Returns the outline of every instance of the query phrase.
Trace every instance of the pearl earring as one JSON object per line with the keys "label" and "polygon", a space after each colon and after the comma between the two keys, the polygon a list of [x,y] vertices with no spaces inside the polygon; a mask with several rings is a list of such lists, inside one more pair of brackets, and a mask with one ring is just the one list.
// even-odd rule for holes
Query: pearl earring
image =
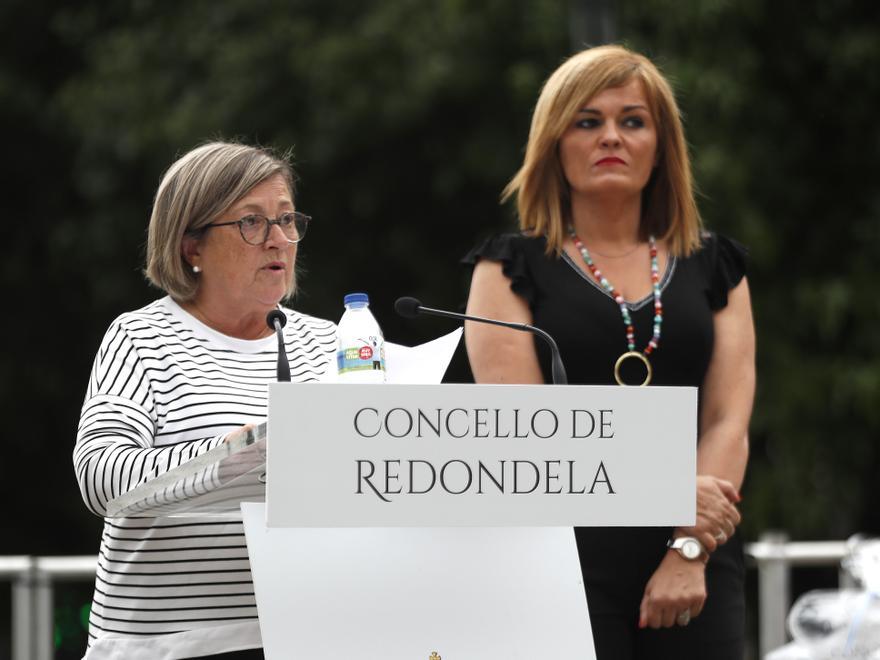
{"label": "pearl earring", "polygon": [[192,267],[193,272],[197,274],[201,272],[201,268],[198,266],[196,265]]}

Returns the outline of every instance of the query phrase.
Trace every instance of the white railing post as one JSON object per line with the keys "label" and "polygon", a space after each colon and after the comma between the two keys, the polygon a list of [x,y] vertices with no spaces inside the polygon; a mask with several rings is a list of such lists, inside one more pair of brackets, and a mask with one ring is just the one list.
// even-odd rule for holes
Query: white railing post
{"label": "white railing post", "polygon": [[759,595],[759,651],[761,659],[771,651],[786,643],[787,639],[785,620],[790,603],[790,569],[786,556],[785,546],[788,536],[782,532],[766,532],[760,536],[760,541],[768,550],[763,558],[757,560]]}
{"label": "white railing post", "polygon": [[36,640],[34,635],[33,622],[35,608],[34,577],[34,561],[31,556],[5,557],[3,574],[12,578],[12,660],[32,660],[36,653]]}
{"label": "white railing post", "polygon": [[53,660],[55,635],[54,636],[53,587],[51,577],[42,571],[37,560],[32,574],[33,612],[32,622],[33,648],[33,660]]}

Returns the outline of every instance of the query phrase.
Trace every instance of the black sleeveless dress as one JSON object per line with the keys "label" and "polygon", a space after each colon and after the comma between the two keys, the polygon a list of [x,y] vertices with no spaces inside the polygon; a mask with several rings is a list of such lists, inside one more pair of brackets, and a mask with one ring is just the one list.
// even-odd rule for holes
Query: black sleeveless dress
{"label": "black sleeveless dress", "polygon": [[[638,630],[639,607],[646,583],[663,558],[671,528],[575,528],[575,532],[587,596],[598,660],[613,660],[673,658],[680,660],[703,658],[741,660],[743,656],[744,613],[742,544],[738,534],[718,549],[710,559],[706,572],[708,598],[703,613],[687,626],[658,630]],[[518,234],[505,234],[488,238],[469,253],[462,262],[472,266],[481,258],[500,262],[513,290],[528,303],[536,326],[549,332],[556,340],[571,384],[615,385],[613,365],[627,347],[619,305],[564,252],[561,257],[546,256],[544,237],[533,238]],[[670,257],[661,280],[663,319],[660,347],[650,356],[654,385],[692,386],[701,388],[712,354],[714,338],[713,314],[726,306],[728,293],[745,275],[745,248],[718,234],[705,233],[700,250],[686,258]],[[653,332],[653,295],[629,304],[637,350],[642,350]],[[624,363],[624,381],[641,383],[644,369],[634,359]],[[535,344],[545,381],[550,382],[550,355],[542,341]]]}

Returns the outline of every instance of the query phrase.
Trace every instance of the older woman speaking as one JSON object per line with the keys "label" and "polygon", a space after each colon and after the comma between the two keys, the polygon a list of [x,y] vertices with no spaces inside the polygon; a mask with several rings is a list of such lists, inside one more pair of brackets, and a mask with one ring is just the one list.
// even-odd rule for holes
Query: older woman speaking
{"label": "older woman speaking", "polygon": [[[259,147],[217,142],[198,147],[175,162],[166,173],[157,192],[149,227],[146,275],[168,295],[139,310],[123,314],[110,325],[96,357],[83,406],[74,455],[75,471],[86,506],[97,515],[105,515],[107,502],[130,489],[221,444],[231,431],[266,418],[267,384],[275,379],[276,341],[265,317],[294,291],[297,248],[310,219],[295,209],[293,172],[286,161]],[[246,545],[240,519],[105,519],[89,626],[88,660],[120,657],[157,660],[211,656],[250,658],[263,657]],[[317,381],[331,365],[335,349],[335,325],[282,307],[288,319],[283,332],[293,381]]]}

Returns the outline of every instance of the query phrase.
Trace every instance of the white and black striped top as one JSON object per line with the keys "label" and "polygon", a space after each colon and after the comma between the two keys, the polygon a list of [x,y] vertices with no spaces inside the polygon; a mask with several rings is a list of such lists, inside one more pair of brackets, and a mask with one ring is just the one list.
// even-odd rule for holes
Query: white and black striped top
{"label": "white and black striped top", "polygon": [[[97,515],[105,515],[107,502],[141,483],[219,445],[226,434],[244,425],[266,419],[267,385],[275,380],[277,339],[273,336],[251,342],[222,335],[201,323],[167,297],[116,319],[106,333],[95,360],[82,411],[73,459],[76,474],[86,506]],[[149,653],[150,657],[181,657],[259,645],[254,594],[241,520],[161,518],[105,519],[89,628],[89,658],[109,657],[116,653]],[[288,319],[284,334],[293,382],[318,381],[334,361],[335,324],[285,309]],[[164,655],[162,638],[176,650]]]}

